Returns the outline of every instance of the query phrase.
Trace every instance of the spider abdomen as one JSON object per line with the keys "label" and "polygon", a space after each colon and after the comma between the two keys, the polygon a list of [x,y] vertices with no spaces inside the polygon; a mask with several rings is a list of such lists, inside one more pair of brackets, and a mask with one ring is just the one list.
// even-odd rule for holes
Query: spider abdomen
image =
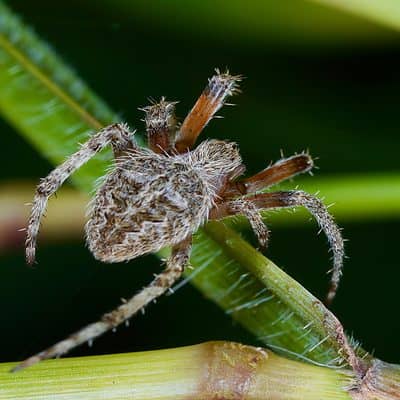
{"label": "spider abdomen", "polygon": [[86,225],[86,235],[89,248],[97,259],[106,262],[117,262],[129,260],[144,254],[157,251],[163,247],[181,242],[201,225],[207,217],[212,203],[206,185],[199,174],[188,163],[163,156],[150,156],[146,153],[142,155],[134,154],[125,159],[117,161],[116,167],[107,177],[96,193],[91,205],[89,213],[89,219]]}

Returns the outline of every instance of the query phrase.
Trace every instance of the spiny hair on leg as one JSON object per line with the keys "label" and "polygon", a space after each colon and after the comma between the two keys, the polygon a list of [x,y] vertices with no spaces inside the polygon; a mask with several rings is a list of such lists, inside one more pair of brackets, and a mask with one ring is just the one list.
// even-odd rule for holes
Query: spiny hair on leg
{"label": "spiny hair on leg", "polygon": [[239,84],[244,78],[242,75],[231,75],[228,69],[227,71],[221,73],[217,67],[215,70],[216,74],[210,78],[204,92],[209,94],[209,95],[218,99],[223,104],[228,96],[231,96],[235,94],[240,93]]}
{"label": "spiny hair on leg", "polygon": [[197,138],[201,132],[224,104],[228,97],[239,92],[239,83],[243,78],[240,76],[234,76],[228,73],[230,72],[222,73],[218,69],[216,74],[210,78],[207,85],[189,113],[184,120],[178,132],[175,143],[175,147],[178,152],[185,152],[193,146]]}
{"label": "spiny hair on leg", "polygon": [[172,145],[176,131],[177,125],[177,121],[175,117],[175,106],[178,102],[173,102],[167,101],[163,96],[159,102],[153,102],[153,100],[151,105],[138,109],[145,112],[145,117],[144,121],[146,125],[146,129],[147,133],[149,146],[154,152],[159,153],[168,152]]}
{"label": "spiny hair on leg", "polygon": [[302,191],[293,191],[288,193],[288,204],[295,206],[304,206],[316,219],[319,225],[324,232],[330,245],[333,255],[333,263],[331,282],[329,290],[325,300],[327,304],[331,303],[336,294],[342,273],[343,261],[345,255],[344,246],[344,241],[340,229],[335,222],[320,199],[312,195]]}
{"label": "spiny hair on leg", "polygon": [[230,201],[228,206],[231,211],[235,214],[241,214],[247,218],[249,222],[251,227],[255,234],[258,240],[260,246],[262,250],[266,249],[268,244],[270,233],[262,218],[260,214],[260,210],[252,203],[244,200],[239,199],[237,200]]}
{"label": "spiny hair on leg", "polygon": [[247,193],[251,193],[268,188],[281,182],[295,177],[299,174],[311,171],[314,166],[313,158],[307,153],[300,153],[292,156],[288,158],[284,158],[279,160],[253,176],[250,177],[243,180]]}

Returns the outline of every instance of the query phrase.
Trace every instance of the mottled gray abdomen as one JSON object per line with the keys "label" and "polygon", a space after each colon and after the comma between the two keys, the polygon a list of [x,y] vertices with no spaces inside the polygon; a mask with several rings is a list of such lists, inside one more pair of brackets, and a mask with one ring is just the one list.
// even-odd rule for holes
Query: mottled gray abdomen
{"label": "mottled gray abdomen", "polygon": [[179,243],[199,227],[204,221],[211,206],[210,196],[204,183],[195,170],[185,163],[176,161],[171,157],[159,156],[155,157],[144,154],[132,156],[124,161],[118,161],[117,166],[107,177],[96,193],[89,210],[89,219],[86,225],[86,235],[89,248],[97,259],[106,262],[117,262],[132,259],[143,254],[157,251],[163,247]]}

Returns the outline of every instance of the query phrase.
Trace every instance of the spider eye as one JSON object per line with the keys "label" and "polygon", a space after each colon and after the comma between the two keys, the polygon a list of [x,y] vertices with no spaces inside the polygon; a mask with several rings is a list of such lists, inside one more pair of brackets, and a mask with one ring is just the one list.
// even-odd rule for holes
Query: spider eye
{"label": "spider eye", "polygon": [[239,147],[237,143],[233,142],[231,144],[233,150],[234,150],[238,151],[239,149]]}

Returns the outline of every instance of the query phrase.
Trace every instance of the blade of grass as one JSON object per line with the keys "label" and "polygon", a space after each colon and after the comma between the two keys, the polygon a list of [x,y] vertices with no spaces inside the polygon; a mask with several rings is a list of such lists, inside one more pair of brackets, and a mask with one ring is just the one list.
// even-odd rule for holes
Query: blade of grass
{"label": "blade of grass", "polygon": [[[23,25],[19,19],[11,13],[4,3],[0,1],[0,106],[2,114],[11,124],[47,158],[54,164],[58,164],[68,155],[76,151],[78,142],[85,141],[90,133],[116,120],[117,116],[85,84],[80,78],[59,59],[46,43],[42,42],[32,30]],[[93,181],[93,176],[103,170],[111,153],[105,152],[88,166],[83,167],[73,178],[77,185],[88,188]]]}
{"label": "blade of grass", "polygon": [[[182,32],[183,29],[188,35],[208,37],[214,38],[221,37],[238,44],[251,45],[255,43],[266,42],[273,46],[287,42],[305,45],[315,45],[322,44],[327,45],[370,44],[371,42],[392,40],[395,35],[390,29],[385,29],[362,18],[356,18],[350,14],[343,13],[335,9],[324,7],[309,1],[299,0],[293,0],[286,2],[275,0],[265,1],[261,0],[255,1],[243,13],[243,2],[239,0],[231,0],[228,7],[224,1],[217,2],[210,0],[204,0],[200,2],[193,2],[189,8],[184,0],[175,0],[167,3],[159,0],[153,2],[154,8],[149,8],[146,0],[138,0],[134,2],[127,0],[101,0],[104,8],[112,8],[113,12],[119,11],[123,18],[137,19],[142,24],[143,20],[156,25],[167,26],[169,30]],[[198,25],[203,28],[197,30]]]}
{"label": "blade of grass", "polygon": [[381,0],[377,1],[373,0],[311,0],[314,2],[323,4],[342,11],[363,17],[369,20],[391,28],[396,30],[400,30],[400,3],[396,0]]}

